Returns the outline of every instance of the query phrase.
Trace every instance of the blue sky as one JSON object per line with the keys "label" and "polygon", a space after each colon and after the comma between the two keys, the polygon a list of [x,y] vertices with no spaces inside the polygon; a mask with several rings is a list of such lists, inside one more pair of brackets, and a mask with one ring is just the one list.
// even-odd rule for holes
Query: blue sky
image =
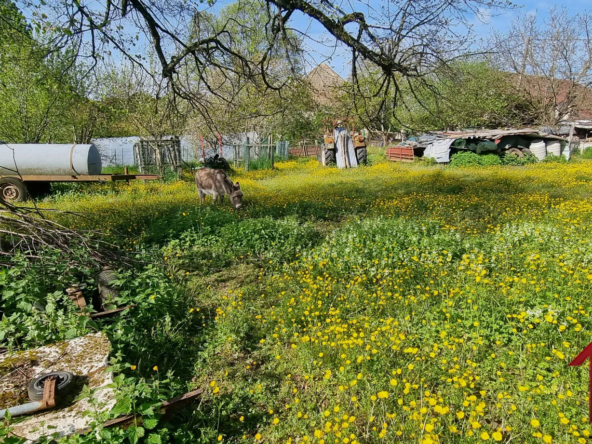
{"label": "blue sky", "polygon": [[[481,17],[473,17],[471,21],[475,33],[482,38],[486,37],[492,29],[502,32],[507,30],[512,20],[521,14],[536,14],[540,21],[544,20],[549,10],[554,7],[566,7],[571,15],[586,9],[592,11],[592,0],[564,0],[550,1],[528,0],[513,1],[518,6],[512,10],[494,12],[487,10],[482,11]],[[318,64],[324,61],[343,77],[347,77],[351,68],[349,63],[350,55],[341,48],[309,41],[307,42],[310,52],[308,59],[308,71]],[[291,25],[301,30],[307,29],[316,39],[330,41],[327,34],[320,24],[314,23],[300,15]]]}

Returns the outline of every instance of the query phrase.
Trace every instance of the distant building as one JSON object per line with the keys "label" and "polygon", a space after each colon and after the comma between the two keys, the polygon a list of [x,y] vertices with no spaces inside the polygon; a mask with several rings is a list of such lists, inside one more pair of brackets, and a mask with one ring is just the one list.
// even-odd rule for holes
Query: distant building
{"label": "distant building", "polygon": [[516,89],[531,103],[538,109],[547,108],[548,120],[557,122],[569,120],[586,119],[592,119],[592,90],[588,87],[569,80],[552,78],[543,76],[538,76],[511,74],[511,81]]}
{"label": "distant building", "polygon": [[313,98],[318,105],[327,106],[334,105],[339,93],[339,89],[344,85],[345,80],[330,67],[326,63],[322,63],[309,72],[305,78],[310,83],[313,93]]}

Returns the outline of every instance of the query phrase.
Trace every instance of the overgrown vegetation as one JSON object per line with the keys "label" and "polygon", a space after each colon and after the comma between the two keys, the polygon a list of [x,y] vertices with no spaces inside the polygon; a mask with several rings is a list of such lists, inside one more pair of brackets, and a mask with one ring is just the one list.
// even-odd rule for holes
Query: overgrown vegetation
{"label": "overgrown vegetation", "polygon": [[[238,213],[229,207],[200,206],[192,182],[86,185],[83,192],[69,192],[37,202],[43,208],[56,208],[84,214],[88,218],[50,213],[64,224],[82,229],[99,227],[145,263],[119,270],[120,304],[133,303],[139,306],[112,320],[92,321],[78,315],[63,290],[72,283],[87,283],[87,297],[96,289],[96,266],[87,261],[76,267],[50,251],[33,261],[18,257],[0,273],[0,291],[4,316],[0,329],[1,345],[27,348],[103,330],[112,342],[111,365],[115,375],[119,402],[109,416],[142,411],[148,421],[136,427],[56,440],[60,442],[289,442],[411,442],[426,441],[575,442],[588,436],[587,370],[566,365],[587,344],[592,323],[587,305],[592,283],[592,239],[589,230],[592,207],[587,203],[592,184],[589,161],[527,165],[522,168],[446,168],[378,162],[352,171],[318,167],[317,161],[279,162],[275,171],[235,172],[244,191],[246,208]],[[207,388],[203,401],[165,421],[154,411],[157,402],[195,387]]]}
{"label": "overgrown vegetation", "polygon": [[493,154],[478,154],[473,152],[467,151],[463,151],[455,154],[451,156],[450,166],[457,167],[484,166],[500,165],[503,163],[499,155]]}

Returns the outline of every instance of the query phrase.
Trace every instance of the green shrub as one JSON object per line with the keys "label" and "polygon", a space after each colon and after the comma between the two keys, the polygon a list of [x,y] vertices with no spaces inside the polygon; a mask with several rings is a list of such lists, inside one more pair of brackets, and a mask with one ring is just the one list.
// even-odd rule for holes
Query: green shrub
{"label": "green shrub", "polygon": [[431,157],[423,157],[422,160],[422,165],[428,167],[437,165],[437,160]]}
{"label": "green shrub", "polygon": [[583,151],[582,156],[582,158],[587,159],[592,159],[592,147],[588,147]]}
{"label": "green shrub", "polygon": [[502,163],[500,156],[499,156],[495,154],[487,154],[485,155],[480,155],[480,165],[484,166],[501,165]]}
{"label": "green shrub", "polygon": [[495,154],[490,154],[482,155],[466,151],[468,152],[461,152],[454,155],[452,157],[450,165],[454,167],[486,166],[499,165],[503,164],[500,157]]}
{"label": "green shrub", "polygon": [[523,156],[525,157],[520,157],[514,154],[509,154],[507,152],[501,160],[503,165],[513,165],[518,166],[532,164],[537,163],[538,159],[533,154],[527,154]]}
{"label": "green shrub", "polygon": [[551,154],[547,154],[547,155],[543,161],[543,162],[548,163],[567,163],[567,159],[563,156],[558,156]]}
{"label": "green shrub", "polygon": [[456,167],[460,167],[479,166],[480,164],[480,158],[481,156],[477,154],[472,152],[467,151],[465,152],[460,152],[453,155],[451,159],[450,166]]}

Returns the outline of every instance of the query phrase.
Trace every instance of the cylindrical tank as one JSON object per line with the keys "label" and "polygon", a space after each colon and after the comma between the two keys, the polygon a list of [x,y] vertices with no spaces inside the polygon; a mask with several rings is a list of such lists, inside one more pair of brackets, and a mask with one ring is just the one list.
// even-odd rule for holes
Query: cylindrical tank
{"label": "cylindrical tank", "polygon": [[546,149],[548,154],[551,154],[555,156],[560,156],[561,154],[561,142],[557,140],[550,140],[546,142]]}
{"label": "cylindrical tank", "polygon": [[544,159],[546,156],[546,145],[544,141],[542,140],[533,140],[530,145],[529,149],[530,149],[531,153],[537,157],[539,161]]}
{"label": "cylindrical tank", "polygon": [[0,175],[96,175],[101,174],[102,167],[100,154],[97,148],[92,144],[0,144]]}

